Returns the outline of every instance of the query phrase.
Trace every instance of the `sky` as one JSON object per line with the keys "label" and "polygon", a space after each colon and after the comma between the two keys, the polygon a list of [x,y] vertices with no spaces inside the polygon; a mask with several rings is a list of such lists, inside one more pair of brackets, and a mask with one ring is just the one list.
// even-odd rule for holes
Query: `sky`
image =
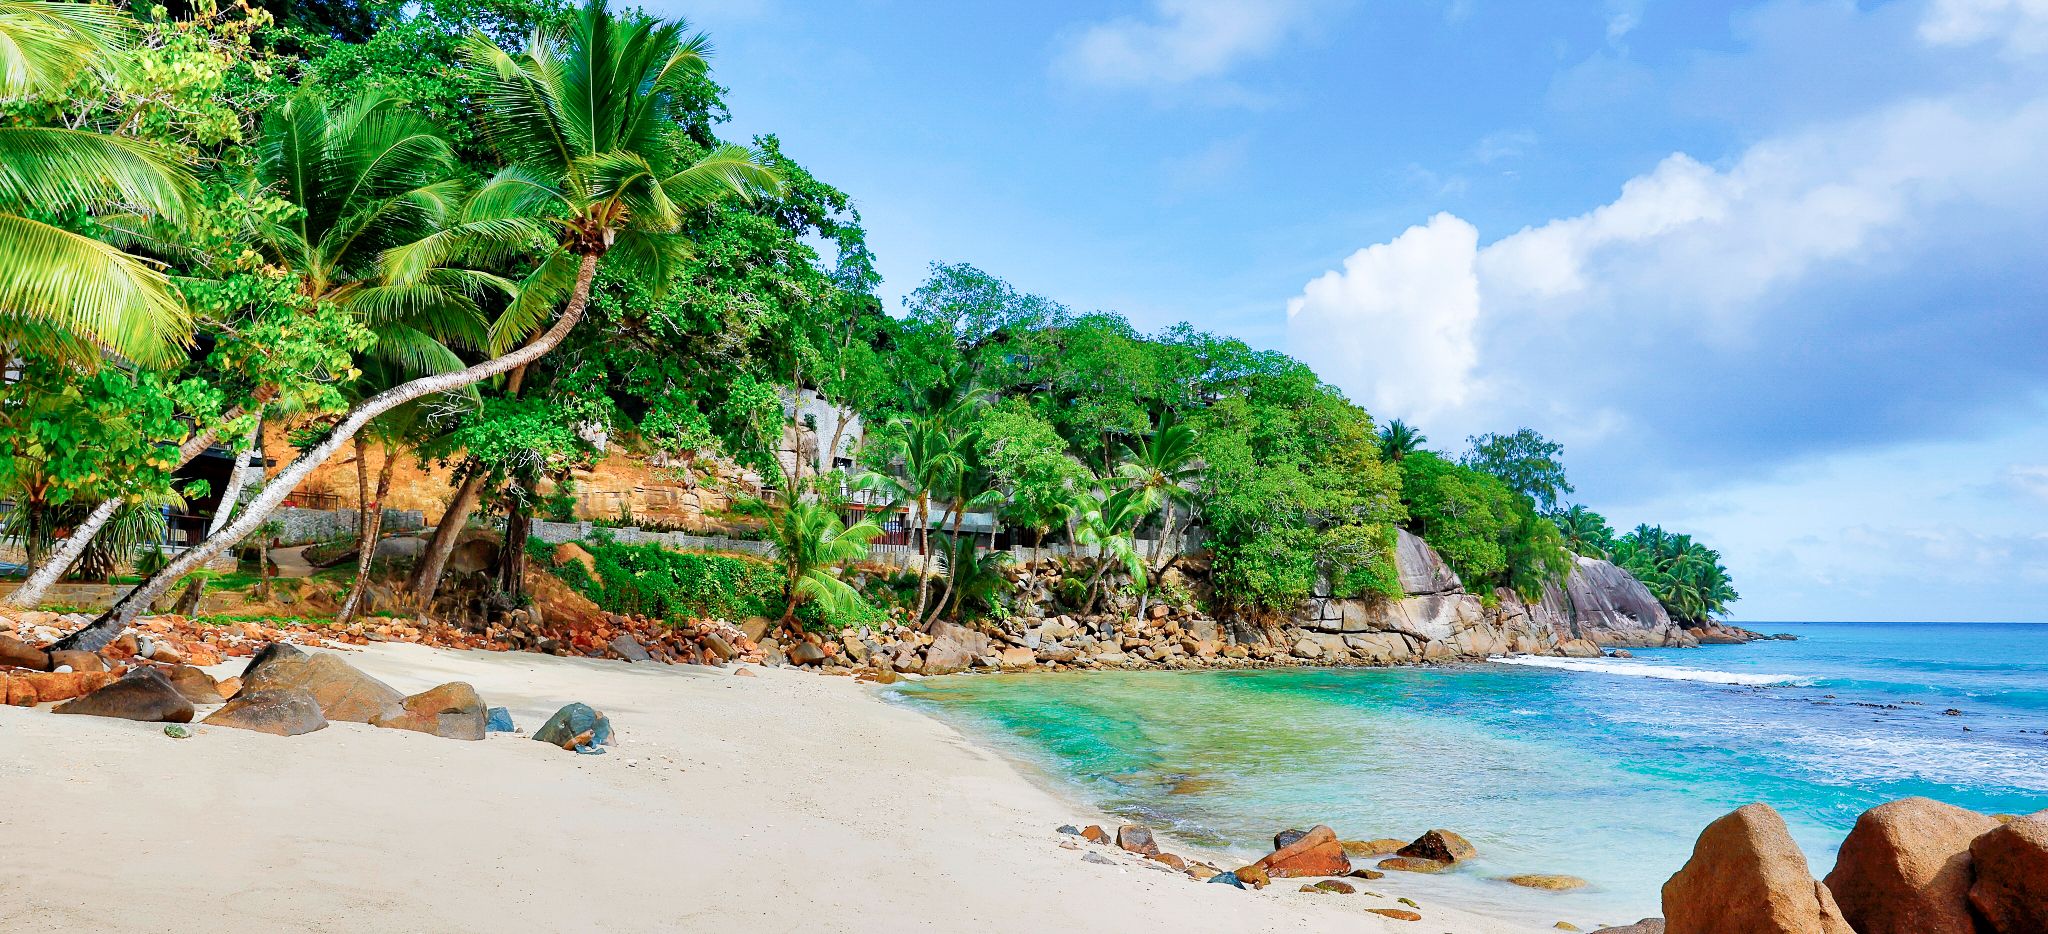
{"label": "sky", "polygon": [[1562,443],[1579,501],[1626,529],[1642,521],[1693,533],[1721,550],[1742,594],[1736,620],[2048,621],[2048,0],[1131,0],[943,3],[900,0],[651,0],[656,13],[685,17],[712,35],[714,78],[731,88],[729,137],[776,132],[787,153],[857,200],[894,304],[934,262],[967,262],[1081,310],[1115,310],[1148,331],[1182,321],[1296,355],[1380,419],[1405,418],[1453,454],[1474,434],[1529,426]]}

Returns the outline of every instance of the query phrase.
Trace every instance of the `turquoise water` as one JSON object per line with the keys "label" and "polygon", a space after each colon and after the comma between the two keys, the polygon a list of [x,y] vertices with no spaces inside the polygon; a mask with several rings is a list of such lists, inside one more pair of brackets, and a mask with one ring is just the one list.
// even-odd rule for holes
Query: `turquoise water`
{"label": "turquoise water", "polygon": [[[1460,830],[1482,850],[1482,863],[1452,879],[1402,879],[1508,915],[1620,922],[1658,913],[1658,887],[1685,859],[1703,824],[1744,803],[1763,800],[1781,810],[1820,876],[1858,813],[1884,800],[1919,794],[1990,813],[2048,809],[2048,625],[1900,624],[1752,624],[1801,639],[1685,650],[1637,650],[1637,659],[1530,659],[1442,668],[1064,674],[948,678],[908,685],[899,697],[998,743],[1095,807],[1164,827],[1192,842],[1252,854],[1279,828],[1328,822],[1346,837],[1411,837],[1432,826]],[[1588,878],[1593,889],[1564,895],[1525,892],[1487,878],[1517,872],[1563,872]]]}

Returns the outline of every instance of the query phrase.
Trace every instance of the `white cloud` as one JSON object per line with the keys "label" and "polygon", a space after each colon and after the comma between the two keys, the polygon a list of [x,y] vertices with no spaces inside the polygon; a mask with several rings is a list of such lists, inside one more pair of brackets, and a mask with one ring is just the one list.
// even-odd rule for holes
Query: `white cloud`
{"label": "white cloud", "polygon": [[1306,284],[1302,295],[1290,301],[1287,310],[1294,354],[1324,374],[1349,376],[1346,388],[1372,408],[1416,419],[1465,404],[1474,393],[1473,370],[1478,358],[1474,332],[1480,309],[1479,286],[1474,267],[1477,252],[1477,229],[1450,214],[1438,214],[1423,226],[1412,227],[1389,242],[1360,249],[1345,260],[1341,271],[1331,271]]}
{"label": "white cloud", "polygon": [[1606,32],[1607,41],[1611,44],[1617,44],[1640,25],[1644,0],[1610,0],[1608,7],[1608,18]]}
{"label": "white cloud", "polygon": [[2048,503],[2048,464],[2017,464],[2008,467],[2005,473],[2005,480],[2008,485],[2022,493]]}
{"label": "white cloud", "polygon": [[1127,87],[1164,87],[1221,77],[1241,62],[1267,55],[1307,23],[1312,11],[1309,0],[1152,0],[1152,9],[1147,17],[1123,17],[1087,26],[1071,36],[1056,58],[1057,70],[1096,84]]}
{"label": "white cloud", "polygon": [[2009,52],[2024,54],[2048,51],[2048,0],[1931,0],[1918,29],[1923,40],[1936,45],[1968,45],[1995,39],[2001,40]]}

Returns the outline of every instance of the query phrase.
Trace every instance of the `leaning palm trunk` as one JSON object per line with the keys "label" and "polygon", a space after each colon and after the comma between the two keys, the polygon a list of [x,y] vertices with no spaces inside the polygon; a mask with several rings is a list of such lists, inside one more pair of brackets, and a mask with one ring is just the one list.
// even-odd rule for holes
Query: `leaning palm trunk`
{"label": "leaning palm trunk", "polygon": [[360,403],[339,422],[324,439],[278,474],[232,524],[181,554],[129,592],[93,622],[58,641],[54,648],[94,651],[106,645],[184,575],[195,570],[255,530],[301,482],[378,416],[410,401],[467,386],[540,358],[563,341],[585,312],[599,256],[595,251],[582,255],[575,287],[561,316],[544,334],[515,352],[456,371],[419,378],[380,393]]}
{"label": "leaning palm trunk", "polygon": [[[957,570],[956,563],[950,551],[954,543],[957,543],[963,523],[962,512],[965,504],[957,497],[952,505],[953,519],[948,546],[949,548],[946,583],[932,612],[932,619],[927,623],[934,623],[945,613],[954,589]],[[970,542],[968,557],[972,558],[972,546]]]}
{"label": "leaning palm trunk", "polygon": [[260,423],[252,427],[249,436],[241,449],[236,452],[227,485],[220,498],[214,515],[210,521],[206,534],[210,536],[218,532],[227,522],[239,500],[249,467],[243,460],[260,446]]}
{"label": "leaning palm trunk", "polygon": [[[23,608],[34,607],[52,586],[59,581],[84,554],[95,537],[118,512],[122,504],[121,498],[116,496],[102,502],[72,532],[71,536],[26,579],[21,587],[4,599],[6,604]],[[219,423],[192,436],[178,449],[176,469],[184,466],[211,446],[218,437],[219,425],[240,417],[243,409],[236,407],[225,414]]]}
{"label": "leaning palm trunk", "polygon": [[426,551],[411,583],[417,616],[423,621],[430,612],[439,584],[449,560],[469,519],[481,501],[489,473],[478,465],[473,467],[458,489],[456,496],[444,512],[427,546]]}
{"label": "leaning palm trunk", "polygon": [[929,495],[921,495],[918,500],[917,520],[920,558],[919,573],[919,592],[917,609],[914,618],[921,626],[924,622],[926,610],[928,606],[931,554],[929,538]]}
{"label": "leaning palm trunk", "polygon": [[[383,517],[383,502],[388,493],[396,457],[395,445],[386,445],[384,462],[380,469],[374,494],[364,496],[360,513],[357,574],[348,594],[336,616],[336,623],[347,623],[359,615],[373,567],[377,545],[380,539]],[[359,474],[367,476],[367,465],[363,460],[364,449],[358,440],[359,460]]]}

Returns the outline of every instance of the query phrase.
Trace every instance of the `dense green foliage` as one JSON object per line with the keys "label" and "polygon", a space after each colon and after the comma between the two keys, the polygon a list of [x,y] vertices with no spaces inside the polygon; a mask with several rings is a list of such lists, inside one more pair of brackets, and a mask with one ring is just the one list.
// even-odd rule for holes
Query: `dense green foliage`
{"label": "dense green foliage", "polygon": [[[178,498],[179,448],[247,437],[258,418],[294,422],[308,448],[422,375],[477,372],[354,428],[359,446],[419,450],[456,468],[466,497],[503,517],[510,543],[498,586],[516,592],[528,517],[569,514],[572,472],[610,451],[659,456],[682,471],[707,454],[739,460],[769,479],[760,514],[780,562],[599,544],[597,577],[575,583],[609,609],[658,615],[772,616],[831,625],[877,618],[844,578],[880,529],[839,515],[852,494],[885,498],[913,528],[920,566],[896,609],[915,623],[1007,612],[1003,558],[964,527],[966,514],[993,513],[1021,547],[1067,546],[1066,610],[1199,594],[1224,612],[1284,614],[1314,596],[1397,597],[1396,529],[1421,534],[1475,590],[1535,596],[1572,567],[1571,554],[1614,556],[1688,621],[1722,611],[1735,596],[1713,551],[1649,528],[1618,540],[1596,514],[1571,506],[1560,446],[1529,429],[1478,437],[1460,458],[1426,450],[1427,436],[1399,419],[1381,424],[1295,359],[1182,325],[1147,335],[1112,311],[1075,311],[967,263],[937,264],[890,314],[854,199],[805,168],[774,135],[727,140],[725,90],[710,77],[708,40],[681,23],[564,0],[340,0],[221,9],[207,1],[141,21],[92,5],[45,24],[20,0],[1,2],[0,80],[0,358],[23,360],[23,379],[0,388],[0,494],[18,504],[9,532],[41,555],[98,504],[119,501],[126,517]],[[808,389],[865,433],[814,433],[815,460],[785,454],[807,430],[787,396]],[[548,354],[512,369],[508,351],[557,338]]]}

